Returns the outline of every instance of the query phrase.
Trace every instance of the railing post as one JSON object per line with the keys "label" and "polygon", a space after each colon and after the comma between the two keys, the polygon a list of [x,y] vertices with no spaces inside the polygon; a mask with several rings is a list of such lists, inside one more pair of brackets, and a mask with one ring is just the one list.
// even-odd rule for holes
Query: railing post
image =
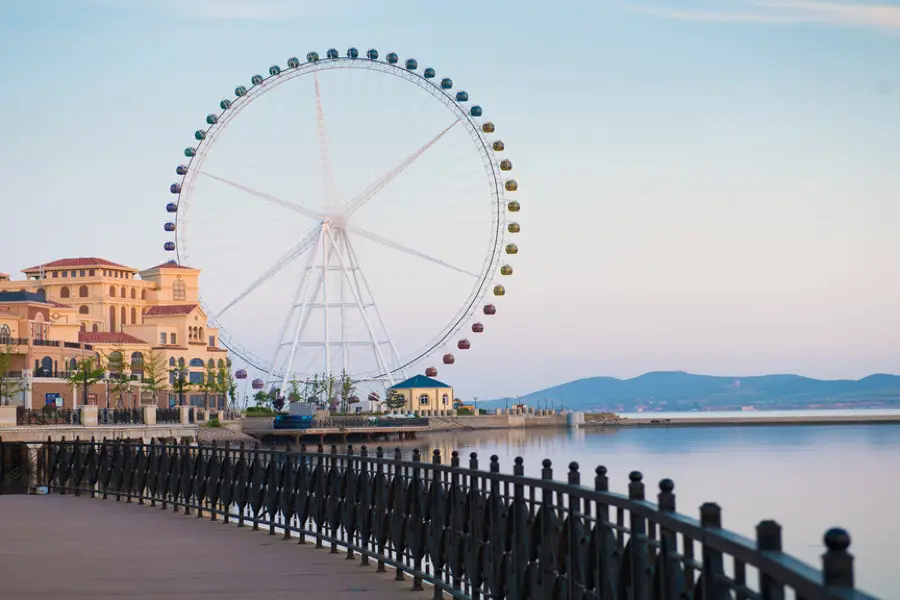
{"label": "railing post", "polygon": [[[422,459],[419,449],[415,449],[412,456],[413,466],[411,474],[410,487],[410,500],[409,529],[410,535],[409,546],[413,560],[413,570],[419,573],[422,569],[422,550],[420,546],[422,541],[421,536],[424,518],[421,502],[421,471],[418,465]],[[424,590],[422,578],[417,574],[413,574],[412,591],[420,591]]]}
{"label": "railing post", "polygon": [[823,572],[823,581],[826,588],[849,590],[854,588],[853,556],[848,550],[851,542],[851,538],[847,531],[839,528],[831,528],[824,534],[824,543],[827,549],[822,556]]}
{"label": "railing post", "polygon": [[[763,520],[756,526],[756,534],[757,550],[762,553],[781,553],[782,547],[781,526],[773,520]],[[763,570],[759,569],[759,583],[761,600],[784,600],[785,594],[784,586]]]}
{"label": "railing post", "polygon": [[567,556],[563,563],[566,569],[566,588],[568,600],[575,600],[583,597],[585,593],[584,576],[580,568],[579,547],[581,535],[581,517],[583,509],[580,496],[578,494],[578,489],[581,485],[581,481],[578,463],[573,461],[569,463],[568,482],[572,488],[567,492],[568,500],[568,526],[567,530],[568,546],[566,550]]}
{"label": "railing post", "polygon": [[[631,599],[636,600],[647,600],[650,596],[651,587],[646,576],[649,572],[648,555],[647,520],[632,510],[629,510],[630,524],[630,538],[629,542],[631,562],[630,569],[632,592]],[[645,501],[645,487],[642,481],[643,475],[638,471],[632,471],[629,475],[630,482],[628,488],[629,499],[634,503]]]}
{"label": "railing post", "polygon": [[[657,595],[661,600],[677,600],[680,593],[678,584],[679,566],[677,554],[677,534],[669,528],[660,525],[660,548],[658,564],[660,569],[659,584]],[[676,498],[674,492],[674,482],[670,479],[664,479],[659,482],[658,509],[661,513],[674,514],[676,510]]]}
{"label": "railing post", "polygon": [[[722,581],[724,574],[724,563],[722,554],[704,543],[702,547],[703,577],[704,600],[718,600],[729,598],[730,594]],[[700,508],[700,524],[705,529],[718,529],[722,528],[721,507],[716,503],[705,503]]]}
{"label": "railing post", "polygon": [[[382,446],[376,447],[376,454],[377,464],[375,476],[375,515],[376,521],[375,532],[383,532],[382,528],[385,527],[383,516],[387,509],[385,498],[386,498],[384,467],[383,461],[384,457],[384,451]],[[386,572],[385,563],[383,559],[387,551],[385,541],[386,536],[383,534],[379,534],[373,545],[377,548],[377,572]]]}

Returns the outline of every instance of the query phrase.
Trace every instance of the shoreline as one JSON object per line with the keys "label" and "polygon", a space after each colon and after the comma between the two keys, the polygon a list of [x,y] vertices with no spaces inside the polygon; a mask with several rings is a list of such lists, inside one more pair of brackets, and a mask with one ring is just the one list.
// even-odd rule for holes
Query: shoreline
{"label": "shoreline", "polygon": [[656,427],[715,426],[738,426],[751,425],[755,426],[778,425],[843,425],[866,424],[900,424],[900,414],[894,415],[874,415],[870,414],[848,415],[799,415],[783,416],[771,415],[755,417],[751,416],[707,417],[685,417],[667,418],[664,412],[658,416],[637,418],[631,417],[625,417],[618,421],[596,422],[590,422],[590,415],[585,415],[586,420],[580,427],[590,428],[599,427]]}

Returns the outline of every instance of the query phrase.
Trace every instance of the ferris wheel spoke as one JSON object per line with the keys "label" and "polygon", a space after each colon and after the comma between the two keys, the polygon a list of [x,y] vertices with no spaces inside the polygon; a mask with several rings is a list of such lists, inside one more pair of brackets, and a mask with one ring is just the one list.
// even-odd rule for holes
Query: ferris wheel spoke
{"label": "ferris wheel spoke", "polygon": [[439,259],[402,245],[394,241],[354,225],[346,225],[346,229],[377,243],[406,253],[439,265],[457,272],[462,273],[476,278],[480,275],[457,267]]}
{"label": "ferris wheel spoke", "polygon": [[402,162],[348,201],[345,209],[348,216],[356,212],[392,181],[411,165],[455,126],[461,121],[457,119],[433,138],[421,147],[406,157]]}
{"label": "ferris wheel spoke", "polygon": [[337,197],[330,156],[327,132],[318,76],[318,72],[314,72],[314,79],[317,119],[317,129],[319,138],[320,154],[320,159],[322,167],[323,188],[325,193],[325,201],[329,211],[334,212],[337,207],[336,202]]}
{"label": "ferris wheel spoke", "polygon": [[259,198],[319,221],[325,220],[327,217],[323,214],[295,203],[283,200],[269,194],[255,190],[246,186],[207,172],[200,172],[200,174],[245,192]]}
{"label": "ferris wheel spoke", "polygon": [[271,267],[264,273],[255,280],[242,292],[217,313],[215,317],[217,320],[227,311],[253,292],[296,259],[318,243],[321,227],[317,226],[306,235],[297,245],[292,248],[285,254]]}

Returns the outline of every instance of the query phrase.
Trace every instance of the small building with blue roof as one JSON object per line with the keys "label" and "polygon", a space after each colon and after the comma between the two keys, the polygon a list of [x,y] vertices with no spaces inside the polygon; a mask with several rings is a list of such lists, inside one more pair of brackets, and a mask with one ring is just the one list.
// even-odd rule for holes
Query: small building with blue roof
{"label": "small building with blue roof", "polygon": [[388,398],[401,397],[405,400],[405,406],[402,410],[419,414],[430,415],[449,414],[453,408],[454,396],[452,387],[440,381],[420,374],[398,383],[388,388]]}

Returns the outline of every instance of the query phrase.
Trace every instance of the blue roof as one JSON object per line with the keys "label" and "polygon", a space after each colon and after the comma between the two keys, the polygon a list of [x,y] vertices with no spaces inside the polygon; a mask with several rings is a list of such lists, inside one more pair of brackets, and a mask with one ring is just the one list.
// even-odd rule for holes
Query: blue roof
{"label": "blue roof", "polygon": [[388,389],[430,388],[449,388],[452,387],[435,379],[420,374],[392,386]]}
{"label": "blue roof", "polygon": [[47,303],[46,299],[44,295],[25,291],[4,291],[0,293],[0,303],[24,302]]}

